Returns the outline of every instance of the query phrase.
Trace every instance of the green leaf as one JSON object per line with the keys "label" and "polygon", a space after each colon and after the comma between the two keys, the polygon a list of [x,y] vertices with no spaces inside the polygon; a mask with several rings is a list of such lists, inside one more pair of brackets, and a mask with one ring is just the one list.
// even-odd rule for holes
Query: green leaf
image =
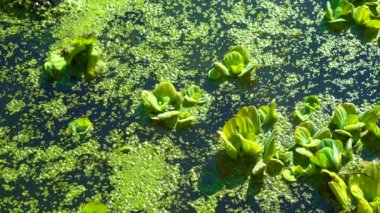
{"label": "green leaf", "polygon": [[343,151],[343,146],[341,142],[340,141],[336,141],[329,139],[325,139],[323,140],[322,140],[319,146],[319,150],[316,152],[314,156],[310,157],[310,161],[319,167],[331,170],[338,170],[341,166],[341,162]]}
{"label": "green leaf", "polygon": [[156,86],[152,92],[153,94],[157,99],[159,105],[165,109],[162,110],[165,110],[171,106],[175,109],[179,109],[183,101],[180,93],[176,91],[175,87],[174,86],[171,82],[165,81],[166,82],[162,82]]}
{"label": "green leaf", "polygon": [[332,120],[330,121],[330,125],[329,125],[331,129],[341,129],[343,128],[348,115],[345,109],[342,105],[338,105],[335,110],[333,116]]}
{"label": "green leaf", "polygon": [[360,121],[365,123],[366,124],[372,123],[376,123],[378,119],[377,116],[378,112],[379,114],[379,109],[375,107],[374,107],[361,114],[359,118]]}
{"label": "green leaf", "polygon": [[275,99],[273,99],[270,106],[260,106],[259,109],[260,116],[262,121],[264,125],[271,125],[275,123],[279,118],[279,116],[277,112],[276,111],[276,104]]}
{"label": "green leaf", "polygon": [[377,29],[380,29],[380,20],[370,20],[364,24],[366,25],[364,26]]}
{"label": "green leaf", "polygon": [[45,70],[49,77],[55,80],[59,80],[60,79],[65,75],[67,68],[68,65],[64,57],[60,56],[60,54],[54,53],[50,56],[50,58],[44,65]]}
{"label": "green leaf", "polygon": [[224,64],[234,75],[238,75],[243,71],[245,66],[244,63],[244,59],[242,55],[238,52],[236,51],[232,51],[228,53],[227,53],[224,58]]}
{"label": "green leaf", "polygon": [[357,186],[362,192],[364,196],[358,196],[353,193],[356,198],[359,199],[359,197],[363,197],[368,201],[373,201],[376,197],[380,197],[380,163],[378,162],[367,162],[361,172],[350,177],[349,182],[349,184],[352,192],[352,186]]}
{"label": "green leaf", "polygon": [[221,141],[224,145],[225,149],[226,152],[229,157],[235,160],[237,159],[237,151],[233,144],[228,140],[226,135],[221,131],[218,131],[218,133],[221,137]]}
{"label": "green leaf", "polygon": [[263,159],[264,163],[267,163],[275,154],[277,146],[277,139],[279,134],[279,130],[275,129],[271,134],[265,141],[264,144]]}
{"label": "green leaf", "polygon": [[305,156],[310,158],[311,157],[314,155],[312,152],[303,147],[299,147],[294,150],[301,155]]}
{"label": "green leaf", "polygon": [[[221,135],[222,141],[225,145],[227,154],[232,158],[236,160],[236,156],[240,156],[246,155],[255,156],[261,151],[261,146],[256,142],[257,138],[255,134],[255,128],[253,124],[248,117],[233,117],[226,122],[221,132],[217,132]],[[231,151],[230,145],[232,145],[236,151],[236,155]]]}
{"label": "green leaf", "polygon": [[91,121],[87,118],[79,118],[69,123],[68,128],[69,133],[70,133],[77,137],[82,138],[89,134],[93,129],[93,125]]}
{"label": "green leaf", "polygon": [[365,4],[354,9],[353,13],[353,17],[356,23],[356,24],[360,25],[364,25],[370,20],[370,16],[371,14],[370,9]]}
{"label": "green leaf", "polygon": [[198,86],[196,85],[192,85],[182,91],[182,93],[184,97],[184,104],[190,106],[196,105],[200,105],[204,104],[210,100],[210,96],[203,90]]}
{"label": "green leaf", "polygon": [[303,127],[304,127],[308,129],[310,133],[310,134],[312,137],[315,133],[316,135],[317,129],[315,125],[312,121],[305,121],[303,122],[298,126]]}
{"label": "green leaf", "polygon": [[107,213],[107,207],[103,203],[97,202],[90,202],[84,205],[80,208],[80,213]]}
{"label": "green leaf", "polygon": [[214,68],[211,70],[210,70],[208,74],[209,78],[214,79],[212,80],[217,80],[225,76],[229,76],[231,75],[230,72],[226,66],[219,62],[214,62],[213,65]]}
{"label": "green leaf", "polygon": [[350,185],[350,190],[352,194],[358,201],[358,213],[373,213],[373,212],[372,208],[368,202],[364,197],[363,191],[356,185]]}
{"label": "green leaf", "polygon": [[328,182],[328,184],[331,190],[335,196],[339,203],[342,207],[343,209],[347,209],[348,210],[350,206],[350,203],[349,198],[347,192],[347,187],[345,183],[335,172],[331,172],[325,169],[322,169],[321,173],[325,173],[329,175],[331,179],[332,180]]}
{"label": "green leaf", "polygon": [[153,111],[157,112],[161,112],[165,109],[166,105],[160,106],[158,104],[157,98],[154,96],[152,92],[145,90],[143,90],[141,96],[143,101],[143,105],[147,108],[151,109]]}
{"label": "green leaf", "polygon": [[261,121],[260,114],[256,107],[252,106],[247,106],[249,107],[243,107],[237,112],[236,116],[241,117],[246,117],[250,119],[254,126],[255,130],[255,134],[257,134],[261,133]]}
{"label": "green leaf", "polygon": [[313,135],[314,140],[315,139],[319,139],[321,140],[323,139],[327,139],[332,138],[332,135],[329,129],[325,127],[325,128],[320,129],[320,130]]}
{"label": "green leaf", "polygon": [[296,143],[304,147],[308,148],[315,147],[319,145],[320,140],[313,140],[313,139],[308,129],[304,127],[300,126],[296,128],[294,135]]}
{"label": "green leaf", "polygon": [[236,51],[237,52],[243,57],[244,63],[246,66],[250,61],[250,57],[251,57],[249,52],[245,47],[241,45],[239,45],[232,47],[230,50],[230,52]]}

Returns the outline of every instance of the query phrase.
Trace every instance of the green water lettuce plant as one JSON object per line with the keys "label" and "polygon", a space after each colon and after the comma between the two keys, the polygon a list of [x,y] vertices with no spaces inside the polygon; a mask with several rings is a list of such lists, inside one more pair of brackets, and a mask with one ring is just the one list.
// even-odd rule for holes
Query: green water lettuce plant
{"label": "green water lettuce plant", "polygon": [[319,98],[316,96],[309,96],[305,98],[302,104],[298,107],[296,109],[294,113],[295,117],[300,121],[304,121],[308,119],[310,119],[309,118],[313,112],[319,108],[319,103],[320,105]]}
{"label": "green water lettuce plant", "polygon": [[141,94],[142,103],[147,111],[149,118],[154,122],[159,123],[168,128],[186,128],[197,123],[198,121],[197,114],[200,107],[206,103],[211,101],[211,97],[204,91],[194,84],[184,89],[182,93],[178,92],[172,83],[167,81],[157,84],[153,91],[143,90]]}
{"label": "green water lettuce plant", "polygon": [[79,118],[69,123],[68,128],[68,133],[80,139],[82,139],[88,135],[93,131],[93,125],[91,121],[87,118],[83,117],[85,118]]}
{"label": "green water lettuce plant", "polygon": [[239,157],[246,156],[251,156],[255,157],[259,154],[262,149],[260,145],[257,141],[259,137],[255,133],[255,127],[249,118],[245,117],[233,117],[226,122],[221,131],[217,131],[220,136],[226,152],[229,157],[235,160]]}
{"label": "green water lettuce plant", "polygon": [[361,134],[363,135],[362,140],[365,145],[372,151],[380,152],[380,129],[379,125],[380,119],[380,105],[377,105],[370,109],[365,112],[359,116],[359,120],[365,123],[365,133]]}
{"label": "green water lettuce plant", "polygon": [[347,191],[347,186],[343,179],[337,174],[328,170],[324,169],[323,168],[321,172],[328,175],[330,179],[328,182],[328,185],[330,189],[333,193],[338,202],[344,210],[349,211],[350,209],[351,204],[348,192]]}
{"label": "green water lettuce plant", "polygon": [[210,79],[217,80],[226,77],[237,76],[240,80],[245,78],[250,77],[251,72],[255,70],[258,66],[258,62],[251,58],[250,54],[245,47],[241,45],[233,46],[224,57],[223,62],[214,62],[213,69],[209,71],[208,75]]}
{"label": "green water lettuce plant", "polygon": [[358,202],[358,212],[369,213],[376,212],[380,211],[380,162],[367,162],[361,172],[356,174],[352,175],[349,180],[349,187],[352,194]]}
{"label": "green water lettuce plant", "polygon": [[85,203],[87,204],[82,205],[80,209],[80,213],[107,213],[107,209],[106,205],[100,202],[92,201],[94,202]]}
{"label": "green water lettuce plant", "polygon": [[332,135],[329,129],[327,128],[323,128],[319,130],[318,131],[314,123],[310,121],[306,121],[306,122],[301,123],[296,129],[294,133],[294,137],[297,145],[299,146],[296,150],[299,154],[304,155],[308,157],[310,157],[313,155],[311,150],[316,149],[319,145],[323,139],[328,139],[332,137]]}
{"label": "green water lettuce plant", "polygon": [[279,119],[279,115],[276,110],[276,101],[277,100],[273,99],[270,104],[269,106],[260,106],[259,109],[260,117],[263,125],[273,125]]}
{"label": "green water lettuce plant", "polygon": [[342,22],[347,22],[348,20],[346,16],[347,16],[352,13],[353,9],[354,9],[354,5],[352,4],[347,0],[332,0],[327,2],[325,18],[330,24]]}
{"label": "green water lettuce plant", "polygon": [[96,45],[97,41],[94,37],[81,37],[73,39],[72,45],[68,47],[58,51],[54,51],[50,54],[50,58],[45,62],[44,67],[46,72],[51,79],[55,80],[59,80],[65,76],[68,72],[72,77],[83,77],[89,80],[93,79],[104,69],[105,65],[101,58],[100,53]]}
{"label": "green water lettuce plant", "polygon": [[189,106],[197,105],[201,105],[209,101],[210,99],[210,95],[200,88],[200,87],[196,85],[192,85],[182,91],[182,95],[184,98],[184,105]]}
{"label": "green water lettuce plant", "polygon": [[57,52],[52,52],[49,59],[48,60],[44,65],[45,70],[49,77],[54,80],[59,80],[65,75],[68,65],[68,64],[63,56],[59,55],[61,54]]}

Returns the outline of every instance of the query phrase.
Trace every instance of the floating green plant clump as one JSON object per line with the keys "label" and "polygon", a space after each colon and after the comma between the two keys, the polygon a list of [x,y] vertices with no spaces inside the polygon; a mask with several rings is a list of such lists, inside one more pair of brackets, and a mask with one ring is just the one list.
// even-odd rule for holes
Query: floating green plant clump
{"label": "floating green plant clump", "polygon": [[206,103],[211,101],[211,97],[198,86],[192,85],[184,89],[182,93],[178,92],[172,83],[168,82],[162,82],[156,86],[153,91],[143,90],[141,96],[143,105],[144,105],[148,113],[149,118],[154,122],[159,123],[166,127],[171,129],[176,128],[180,129],[189,127],[197,123],[198,121],[199,108]]}
{"label": "floating green plant clump", "polygon": [[278,165],[282,166],[284,165],[277,154],[277,138],[280,131],[276,128],[263,142],[259,142],[264,136],[263,126],[273,125],[278,119],[278,115],[276,111],[276,107],[275,100],[273,100],[270,106],[260,106],[258,110],[255,106],[250,106],[241,108],[234,117],[228,120],[224,125],[221,131],[217,131],[221,138],[221,141],[224,146],[227,155],[234,160],[239,160],[245,158],[250,158],[250,164],[258,161],[252,171],[252,174],[257,175],[265,171],[266,167],[270,165]]}
{"label": "floating green plant clump", "polygon": [[319,108],[319,100],[317,96],[309,96],[305,98],[304,101],[301,106],[296,109],[294,113],[296,118],[300,121],[306,121],[310,117],[313,112]]}
{"label": "floating green plant clump", "polygon": [[327,11],[325,15],[325,19],[332,30],[341,30],[348,27],[354,23],[358,26],[360,31],[365,38],[371,39],[376,37],[380,28],[380,22],[379,18],[380,10],[380,3],[377,1],[360,1],[338,0],[332,0],[327,3]]}
{"label": "floating green plant clump", "polygon": [[57,51],[52,51],[48,60],[44,66],[46,72],[51,79],[55,80],[59,80],[63,78],[67,73],[72,77],[81,78],[83,77],[88,80],[94,79],[104,68],[105,66],[104,62],[101,60],[100,53],[97,49],[96,42],[97,42],[95,38],[91,37],[87,38],[84,37],[80,38],[75,38],[72,42],[72,46],[66,49]]}
{"label": "floating green plant clump", "polygon": [[68,133],[76,137],[77,138],[82,139],[89,135],[93,130],[93,125],[91,121],[87,118],[79,118],[69,123],[67,131],[68,131]]}
{"label": "floating green plant clump", "polygon": [[241,45],[239,45],[231,48],[228,53],[224,57],[223,62],[214,62],[213,69],[209,71],[208,75],[210,79],[217,80],[226,77],[230,77],[234,76],[243,81],[251,81],[251,74],[254,74],[255,69],[259,67],[258,63],[255,59],[251,59],[251,55],[245,47]]}
{"label": "floating green plant clump", "polygon": [[80,213],[107,213],[107,207],[103,203],[97,202],[90,202],[84,205],[80,208]]}

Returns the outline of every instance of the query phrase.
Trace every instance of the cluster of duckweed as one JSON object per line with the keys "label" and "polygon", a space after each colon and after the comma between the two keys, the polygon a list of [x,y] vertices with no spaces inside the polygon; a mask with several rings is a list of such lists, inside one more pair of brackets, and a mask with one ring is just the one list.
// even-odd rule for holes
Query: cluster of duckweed
{"label": "cluster of duckweed", "polygon": [[[307,95],[319,94],[322,106],[310,118],[319,126],[324,126],[336,104],[345,101],[352,101],[364,107],[379,102],[379,57],[377,43],[365,43],[350,32],[331,34],[320,27],[326,5],[317,1],[289,0],[271,2],[263,0],[225,1],[153,1],[129,0],[67,1],[63,0],[58,6],[48,11],[44,17],[18,17],[0,10],[0,176],[0,209],[14,212],[31,211],[51,211],[72,212],[78,210],[81,204],[93,201],[99,201],[106,204],[110,213],[135,210],[159,211],[187,209],[203,211],[228,210],[260,210],[283,211],[295,209],[320,211],[333,209],[310,186],[300,183],[289,186],[278,177],[265,177],[262,188],[256,187],[259,183],[234,177],[230,180],[221,179],[217,164],[223,150],[217,140],[216,130],[243,105],[263,105],[276,98],[282,116],[278,124],[284,129],[278,141],[285,149],[292,146],[294,128],[287,116],[294,110],[294,104]],[[150,124],[141,105],[140,92],[163,80],[168,80],[183,88],[195,82],[216,98],[202,122],[187,131],[170,132]],[[91,82],[74,79],[62,82],[51,82],[43,76],[43,65],[50,50],[68,44],[75,36],[92,35],[98,37],[108,72]],[[206,78],[214,60],[221,59],[231,45],[243,44],[258,62],[266,66],[256,72],[260,78],[252,88],[231,81],[213,83]],[[92,136],[81,142],[67,136],[66,129],[69,122],[79,117],[89,117],[95,127]],[[204,179],[207,174],[213,179]]]}

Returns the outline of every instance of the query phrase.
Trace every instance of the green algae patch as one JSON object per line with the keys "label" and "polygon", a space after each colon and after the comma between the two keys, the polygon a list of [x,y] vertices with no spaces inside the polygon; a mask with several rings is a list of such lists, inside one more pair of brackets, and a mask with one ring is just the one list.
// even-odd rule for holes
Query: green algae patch
{"label": "green algae patch", "polygon": [[177,148],[166,149],[161,146],[168,146],[171,142],[166,139],[162,139],[158,147],[153,146],[146,142],[142,143],[132,151],[127,154],[117,152],[110,155],[110,164],[114,169],[114,174],[110,178],[111,183],[115,189],[109,194],[109,205],[114,212],[131,211],[147,211],[152,212],[161,211],[164,209],[169,209],[170,205],[173,201],[173,193],[179,190],[178,182],[180,178],[179,169],[178,165],[167,162],[166,158],[173,153],[179,157]]}

